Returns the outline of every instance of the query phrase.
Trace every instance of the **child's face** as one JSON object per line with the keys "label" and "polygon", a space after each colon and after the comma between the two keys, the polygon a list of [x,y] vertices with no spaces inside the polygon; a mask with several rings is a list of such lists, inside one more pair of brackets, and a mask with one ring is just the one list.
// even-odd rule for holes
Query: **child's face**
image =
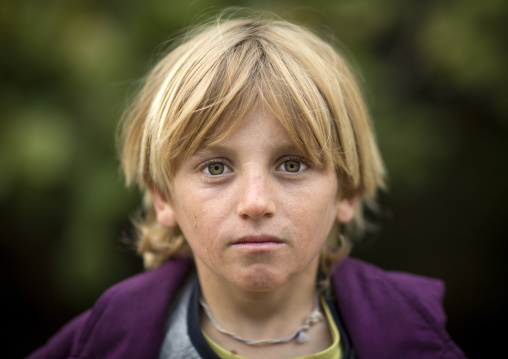
{"label": "child's face", "polygon": [[178,225],[192,248],[201,282],[213,283],[226,282],[247,291],[268,291],[277,289],[295,280],[315,280],[320,250],[334,221],[347,222],[354,216],[354,201],[339,198],[337,175],[333,170],[318,169],[307,163],[302,155],[292,144],[285,130],[269,111],[259,107],[247,120],[245,124],[215,147],[203,149],[181,162],[174,176],[170,202],[166,202],[160,195],[154,192],[154,200],[159,222],[168,227]]}

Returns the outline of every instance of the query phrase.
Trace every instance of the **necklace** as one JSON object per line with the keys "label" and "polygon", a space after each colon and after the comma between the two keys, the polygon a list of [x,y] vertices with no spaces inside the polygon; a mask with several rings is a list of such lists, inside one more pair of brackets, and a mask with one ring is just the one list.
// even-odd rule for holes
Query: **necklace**
{"label": "necklace", "polygon": [[319,301],[318,296],[316,293],[314,306],[313,310],[300,327],[293,333],[285,337],[278,339],[252,340],[244,338],[225,329],[215,320],[203,298],[200,298],[200,303],[205,313],[210,320],[213,326],[220,332],[248,345],[256,346],[257,345],[266,345],[286,343],[294,340],[298,343],[303,343],[308,341],[309,337],[307,333],[305,333],[311,326],[323,320],[323,316],[319,309]]}

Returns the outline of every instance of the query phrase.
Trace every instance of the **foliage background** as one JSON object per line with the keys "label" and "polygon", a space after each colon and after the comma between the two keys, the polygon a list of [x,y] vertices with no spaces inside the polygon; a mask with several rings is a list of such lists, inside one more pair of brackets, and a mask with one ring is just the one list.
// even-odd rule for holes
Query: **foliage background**
{"label": "foliage background", "polygon": [[388,269],[403,270],[444,279],[448,287],[445,302],[449,331],[468,356],[488,357],[501,347],[507,315],[507,232],[505,220],[507,211],[508,61],[506,21],[508,4],[505,0],[313,0],[244,1],[196,0],[189,2],[170,0],[5,0],[0,3],[0,281],[4,327],[9,329],[2,352],[9,357],[22,357],[40,345],[72,316],[89,307],[106,287],[142,269],[141,262],[120,238],[132,232],[128,219],[139,203],[137,191],[124,189],[115,153],[114,134],[116,123],[141,78],[151,66],[163,43],[171,38],[175,31],[194,22],[197,18],[231,5],[266,9],[319,30],[336,34],[360,72],[390,176],[390,192],[381,197],[385,215],[379,220],[382,229],[354,251],[356,255]]}

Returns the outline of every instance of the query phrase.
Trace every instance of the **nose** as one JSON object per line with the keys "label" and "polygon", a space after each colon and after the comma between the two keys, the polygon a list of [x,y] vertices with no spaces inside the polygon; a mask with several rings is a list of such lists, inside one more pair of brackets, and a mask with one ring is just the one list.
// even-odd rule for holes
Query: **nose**
{"label": "nose", "polygon": [[276,208],[274,200],[273,191],[268,175],[259,170],[260,171],[250,171],[241,179],[242,184],[239,189],[240,193],[240,199],[237,208],[237,214],[244,219],[253,219],[257,220],[266,217],[270,217],[275,214]]}

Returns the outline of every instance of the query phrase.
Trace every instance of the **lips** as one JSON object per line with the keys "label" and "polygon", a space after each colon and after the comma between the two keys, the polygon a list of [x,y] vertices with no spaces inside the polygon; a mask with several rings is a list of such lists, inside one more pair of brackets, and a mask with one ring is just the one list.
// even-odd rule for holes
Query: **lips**
{"label": "lips", "polygon": [[281,244],[285,242],[284,241],[276,237],[267,235],[258,235],[256,236],[248,236],[242,237],[236,240],[232,243],[233,245],[248,244],[253,244],[272,243],[277,243]]}
{"label": "lips", "polygon": [[263,251],[272,250],[284,245],[285,243],[284,241],[276,237],[267,235],[260,235],[258,236],[248,236],[242,237],[234,241],[232,244],[233,247],[247,250],[256,251]]}

